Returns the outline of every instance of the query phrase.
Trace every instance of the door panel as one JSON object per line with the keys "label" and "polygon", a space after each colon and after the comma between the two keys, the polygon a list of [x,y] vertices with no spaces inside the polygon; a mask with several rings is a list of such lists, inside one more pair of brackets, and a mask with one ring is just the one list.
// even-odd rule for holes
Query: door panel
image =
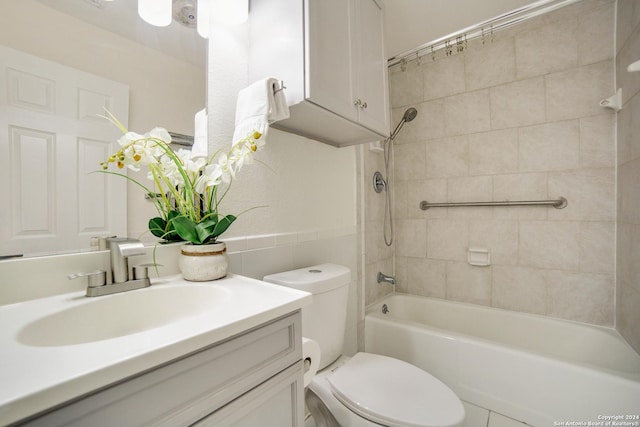
{"label": "door panel", "polygon": [[126,235],[126,179],[115,179],[95,172],[111,152],[116,150],[119,130],[102,117],[105,108],[115,114],[126,126],[128,119],[128,86],[5,47],[0,47],[0,181],[6,183],[0,195],[0,255],[62,252],[88,248],[91,236],[109,234]]}

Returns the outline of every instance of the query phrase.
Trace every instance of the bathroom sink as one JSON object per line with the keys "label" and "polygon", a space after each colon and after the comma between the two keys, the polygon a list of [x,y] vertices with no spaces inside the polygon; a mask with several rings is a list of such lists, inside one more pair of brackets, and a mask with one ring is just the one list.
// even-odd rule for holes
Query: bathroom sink
{"label": "bathroom sink", "polygon": [[74,305],[28,323],[19,332],[17,338],[20,343],[30,346],[40,347],[67,346],[105,340],[146,331],[201,314],[223,304],[230,298],[231,292],[226,288],[211,284],[204,286],[195,284],[190,286],[171,287],[167,286],[160,286],[95,298],[81,298],[69,302]]}

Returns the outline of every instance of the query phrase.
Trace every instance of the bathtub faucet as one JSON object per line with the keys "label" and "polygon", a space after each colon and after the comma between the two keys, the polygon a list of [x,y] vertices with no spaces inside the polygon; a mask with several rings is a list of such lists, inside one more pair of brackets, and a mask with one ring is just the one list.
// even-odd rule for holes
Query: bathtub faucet
{"label": "bathtub faucet", "polygon": [[392,285],[395,285],[396,283],[395,277],[386,275],[381,272],[378,272],[377,278],[377,282],[380,283],[384,282],[388,283]]}

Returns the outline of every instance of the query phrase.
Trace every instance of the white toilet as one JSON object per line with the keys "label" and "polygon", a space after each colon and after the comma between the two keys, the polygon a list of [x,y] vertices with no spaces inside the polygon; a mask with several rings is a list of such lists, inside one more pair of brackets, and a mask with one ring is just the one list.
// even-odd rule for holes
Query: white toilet
{"label": "white toilet", "polygon": [[446,427],[461,426],[464,420],[465,412],[460,400],[447,386],[428,373],[408,363],[389,357],[361,352],[350,358],[341,355],[344,338],[348,291],[351,275],[349,268],[333,264],[323,264],[315,266],[266,276],[264,281],[309,292],[313,295],[313,303],[302,310],[303,335],[317,342],[321,351],[321,358],[318,372],[309,385],[306,394],[306,403],[317,427],[332,426],[350,427],[363,426],[424,427]]}

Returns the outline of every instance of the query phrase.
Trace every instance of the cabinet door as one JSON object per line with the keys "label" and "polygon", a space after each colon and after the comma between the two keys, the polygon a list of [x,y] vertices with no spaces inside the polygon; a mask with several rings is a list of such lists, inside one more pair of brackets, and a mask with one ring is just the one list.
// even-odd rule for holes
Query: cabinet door
{"label": "cabinet door", "polygon": [[228,426],[241,427],[303,427],[303,391],[304,387],[302,374],[303,370],[302,361],[294,365],[207,417],[192,426],[195,427],[224,427]]}
{"label": "cabinet door", "polygon": [[357,121],[358,109],[354,104],[355,97],[353,90],[352,74],[353,64],[351,29],[354,14],[352,1],[338,0],[305,0],[305,11],[307,30],[305,59],[306,65],[305,69],[306,95],[307,100],[352,121]]}
{"label": "cabinet door", "polygon": [[387,78],[387,66],[384,51],[383,28],[383,16],[381,7],[376,0],[354,0],[356,21],[355,47],[356,68],[355,66],[356,94],[366,105],[359,108],[359,123],[383,135],[389,135],[389,120]]}

